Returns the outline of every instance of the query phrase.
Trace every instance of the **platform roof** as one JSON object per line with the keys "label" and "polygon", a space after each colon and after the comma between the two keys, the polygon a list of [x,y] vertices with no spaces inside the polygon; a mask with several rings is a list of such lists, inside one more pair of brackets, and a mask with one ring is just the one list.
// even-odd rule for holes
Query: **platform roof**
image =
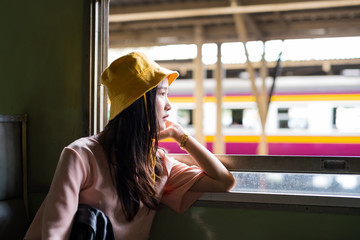
{"label": "platform roof", "polygon": [[[175,44],[192,44],[196,42],[196,32],[201,28],[202,43],[219,43],[244,41],[244,34],[239,33],[239,27],[235,20],[239,15],[243,20],[246,33],[245,40],[250,41],[259,40],[263,41],[292,39],[360,36],[360,0],[236,0],[110,0],[109,27],[109,48],[132,48],[148,46],[157,46]],[[345,60],[333,60],[324,62],[323,60],[290,62],[283,65],[291,67],[301,67],[307,71],[309,67],[315,68],[309,72],[324,70],[324,64],[332,66],[340,66],[339,69],[354,68],[360,64],[360,58]],[[243,68],[241,65],[234,68]]]}
{"label": "platform roof", "polygon": [[127,47],[170,44],[189,43],[194,43],[194,28],[200,25],[203,29],[203,36],[204,42],[230,42],[239,40],[234,21],[234,15],[241,14],[244,18],[249,40],[262,40],[307,38],[353,36],[360,35],[360,0],[295,0],[239,0],[235,3],[231,0],[110,0],[109,26],[110,32],[110,47]]}

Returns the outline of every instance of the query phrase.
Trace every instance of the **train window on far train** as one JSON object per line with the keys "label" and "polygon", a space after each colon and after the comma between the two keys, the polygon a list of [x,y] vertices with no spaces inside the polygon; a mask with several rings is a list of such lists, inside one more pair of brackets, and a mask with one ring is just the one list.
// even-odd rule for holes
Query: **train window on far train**
{"label": "train window on far train", "polygon": [[339,107],[333,108],[333,119],[332,123],[334,128],[340,131],[348,132],[349,131],[360,131],[360,106],[343,106]]}
{"label": "train window on far train", "polygon": [[188,127],[193,126],[193,109],[178,109],[177,118],[178,118],[178,122],[184,127]]}
{"label": "train window on far train", "polygon": [[256,124],[256,121],[258,117],[258,114],[257,109],[253,108],[248,108],[244,109],[227,109],[223,110],[222,122],[225,127],[236,127],[248,129],[254,129]]}
{"label": "train window on far train", "polygon": [[242,127],[243,125],[243,121],[244,109],[227,109],[223,111],[223,124],[226,126],[237,126]]}
{"label": "train window on far train", "polygon": [[278,127],[281,129],[285,129],[289,128],[288,124],[289,120],[288,112],[288,108],[279,108],[278,111]]}
{"label": "train window on far train", "polygon": [[306,129],[308,128],[308,124],[307,113],[306,109],[302,107],[293,107],[291,108],[279,108],[278,111],[278,128],[281,129]]}

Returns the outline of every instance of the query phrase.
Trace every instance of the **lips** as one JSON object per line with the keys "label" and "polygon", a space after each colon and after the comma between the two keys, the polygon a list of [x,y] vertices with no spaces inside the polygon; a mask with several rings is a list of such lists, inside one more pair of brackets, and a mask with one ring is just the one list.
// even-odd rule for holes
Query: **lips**
{"label": "lips", "polygon": [[166,120],[169,116],[170,115],[165,115],[163,118],[163,120]]}

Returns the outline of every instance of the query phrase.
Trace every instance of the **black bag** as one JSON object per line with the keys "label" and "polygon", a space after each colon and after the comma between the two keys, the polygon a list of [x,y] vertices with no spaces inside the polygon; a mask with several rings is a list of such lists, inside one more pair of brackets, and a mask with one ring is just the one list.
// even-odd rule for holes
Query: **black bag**
{"label": "black bag", "polygon": [[111,223],[108,217],[100,210],[85,204],[79,204],[78,209],[75,215],[69,240],[114,240],[114,235]]}

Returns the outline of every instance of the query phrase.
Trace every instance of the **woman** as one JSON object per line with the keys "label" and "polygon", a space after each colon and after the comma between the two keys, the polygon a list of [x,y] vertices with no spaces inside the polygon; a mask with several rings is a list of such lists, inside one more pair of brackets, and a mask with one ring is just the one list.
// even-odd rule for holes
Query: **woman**
{"label": "woman", "polygon": [[[111,102],[110,115],[110,121],[102,132],[97,135],[80,139],[72,143],[63,150],[48,194],[36,215],[24,239],[46,239],[50,238],[63,239],[68,239],[75,214],[79,203],[86,204],[102,210],[110,219],[116,239],[147,239],[155,212],[161,201],[181,214],[205,191],[228,191],[234,186],[234,178],[215,156],[193,138],[187,135],[180,125],[167,121],[168,113],[171,108],[167,95],[169,86],[178,77],[178,73],[161,67],[142,53],[133,52],[114,61],[104,72],[101,77],[102,82],[106,87]],[[194,161],[194,165],[189,166],[168,157],[164,151],[158,148],[158,140],[171,138],[178,142],[181,148],[187,151]]]}

